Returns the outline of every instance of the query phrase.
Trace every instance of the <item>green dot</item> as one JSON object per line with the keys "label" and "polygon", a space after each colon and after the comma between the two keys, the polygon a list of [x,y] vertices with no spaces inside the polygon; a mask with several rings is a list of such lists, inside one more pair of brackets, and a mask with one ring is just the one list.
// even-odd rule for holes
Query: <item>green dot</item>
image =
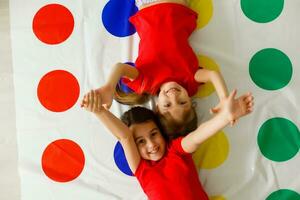
{"label": "green dot", "polygon": [[251,59],[249,65],[249,71],[251,78],[256,85],[261,88],[267,90],[275,90],[280,89],[286,86],[290,81],[292,77],[293,69],[292,64],[289,58],[284,53],[277,49],[272,48],[268,48],[260,51],[255,54]]}
{"label": "green dot", "polygon": [[290,190],[286,189],[282,189],[277,191],[276,191],[269,195],[266,200],[300,200],[300,196],[297,192]]}
{"label": "green dot", "polygon": [[268,120],[260,127],[257,140],[260,150],[265,157],[273,161],[281,162],[286,161],[290,159],[296,155],[299,150],[300,146],[300,135],[299,131],[297,127],[294,123],[287,119],[283,118],[273,118]]}
{"label": "green dot", "polygon": [[247,17],[252,20],[259,23],[266,23],[271,21],[277,18],[281,13],[283,9],[284,4],[284,0],[241,0],[241,6],[242,10]]}

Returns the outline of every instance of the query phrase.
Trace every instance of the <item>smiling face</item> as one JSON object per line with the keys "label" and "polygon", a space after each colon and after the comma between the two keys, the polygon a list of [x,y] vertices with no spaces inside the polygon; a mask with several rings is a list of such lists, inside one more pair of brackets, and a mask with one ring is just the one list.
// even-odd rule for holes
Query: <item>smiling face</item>
{"label": "smiling face", "polygon": [[192,105],[191,99],[190,98],[185,88],[182,87],[182,86],[175,82],[167,82],[162,85],[159,92],[157,100],[157,106],[158,112],[162,115],[168,116],[169,117],[178,122],[182,121],[187,112],[190,112]]}
{"label": "smiling face", "polygon": [[140,154],[143,159],[147,160],[156,161],[160,160],[163,156],[166,150],[166,142],[158,128],[155,123],[151,120],[145,122],[136,124],[132,124],[129,128],[133,133],[136,144]]}

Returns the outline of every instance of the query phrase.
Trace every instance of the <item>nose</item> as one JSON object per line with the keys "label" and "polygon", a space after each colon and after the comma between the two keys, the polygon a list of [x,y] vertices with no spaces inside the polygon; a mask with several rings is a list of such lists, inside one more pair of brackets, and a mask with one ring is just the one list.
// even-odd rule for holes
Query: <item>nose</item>
{"label": "nose", "polygon": [[177,96],[178,98],[179,92],[177,90],[173,89],[169,90],[167,93],[166,91],[166,96],[169,98],[174,99],[172,100],[176,100]]}
{"label": "nose", "polygon": [[156,143],[154,141],[150,140],[149,140],[147,144],[148,149],[151,150],[156,146]]}

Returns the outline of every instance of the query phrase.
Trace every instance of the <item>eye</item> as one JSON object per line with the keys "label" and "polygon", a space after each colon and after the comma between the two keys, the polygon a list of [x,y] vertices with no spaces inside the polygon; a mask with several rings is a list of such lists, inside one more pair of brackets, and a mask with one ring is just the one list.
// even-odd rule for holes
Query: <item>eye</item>
{"label": "eye", "polygon": [[168,106],[169,108],[171,104],[169,103],[165,103],[167,104],[162,105],[167,108]]}
{"label": "eye", "polygon": [[188,102],[186,101],[182,101],[181,100],[180,105],[184,105]]}
{"label": "eye", "polygon": [[143,139],[141,139],[137,141],[137,144],[142,145],[140,144],[145,144],[145,140]]}
{"label": "eye", "polygon": [[158,133],[156,132],[152,132],[151,135],[151,137],[153,137]]}

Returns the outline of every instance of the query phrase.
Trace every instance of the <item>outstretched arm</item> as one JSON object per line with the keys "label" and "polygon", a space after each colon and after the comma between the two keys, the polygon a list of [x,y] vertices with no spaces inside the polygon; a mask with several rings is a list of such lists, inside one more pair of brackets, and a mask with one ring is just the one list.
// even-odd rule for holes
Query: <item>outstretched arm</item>
{"label": "outstretched arm", "polygon": [[249,93],[242,96],[244,101],[241,101],[241,97],[235,99],[236,91],[235,89],[222,103],[220,110],[214,117],[206,122],[202,123],[197,129],[189,134],[183,138],[182,143],[181,143],[184,150],[189,153],[196,151],[200,144],[226,126],[232,121],[237,119],[252,112],[253,106],[253,96]]}
{"label": "outstretched arm", "polygon": [[138,75],[139,74],[138,70],[130,65],[121,63],[117,63],[113,68],[113,69],[106,84],[110,85],[114,88],[115,88],[120,78],[124,76],[130,79],[135,79]]}
{"label": "outstretched arm", "polygon": [[97,117],[121,143],[125,153],[126,158],[128,162],[129,166],[134,174],[136,170],[140,161],[140,155],[136,146],[132,133],[128,127],[119,119],[113,115],[110,111],[102,107],[101,97],[100,94],[92,90],[84,96],[84,100],[82,102],[83,107],[87,110],[94,113]]}
{"label": "outstretched arm", "polygon": [[115,91],[116,86],[121,77],[126,77],[130,79],[135,79],[138,75],[139,73],[137,69],[127,64],[119,63],[117,63],[113,68],[111,73],[105,85],[104,85],[96,90],[97,92],[101,93],[102,97],[102,102],[103,106],[107,109],[109,109],[111,105],[113,100],[113,96]]}

